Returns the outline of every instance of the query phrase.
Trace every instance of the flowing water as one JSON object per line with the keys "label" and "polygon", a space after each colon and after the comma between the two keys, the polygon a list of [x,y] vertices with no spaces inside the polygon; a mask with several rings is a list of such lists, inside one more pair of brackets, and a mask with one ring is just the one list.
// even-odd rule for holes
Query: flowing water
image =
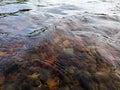
{"label": "flowing water", "polygon": [[120,0],[58,0],[0,0],[0,90],[120,90],[120,29]]}

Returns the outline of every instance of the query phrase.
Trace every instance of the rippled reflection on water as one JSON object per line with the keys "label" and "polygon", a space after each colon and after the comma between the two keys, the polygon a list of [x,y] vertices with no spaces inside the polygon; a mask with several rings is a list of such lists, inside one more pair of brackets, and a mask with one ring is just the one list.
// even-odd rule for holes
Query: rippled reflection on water
{"label": "rippled reflection on water", "polygon": [[56,1],[58,0],[0,0],[0,90],[119,90],[120,88],[120,26],[120,2],[117,0],[72,0],[66,1],[62,0]]}

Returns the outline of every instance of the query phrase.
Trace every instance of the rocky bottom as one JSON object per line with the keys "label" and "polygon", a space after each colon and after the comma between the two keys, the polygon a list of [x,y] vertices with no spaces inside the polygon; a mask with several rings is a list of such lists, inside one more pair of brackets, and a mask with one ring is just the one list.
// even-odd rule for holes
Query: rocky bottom
{"label": "rocky bottom", "polygon": [[[50,39],[51,40],[44,38],[43,40],[39,37],[32,38],[28,39],[24,39],[9,37],[9,35],[5,36],[3,37],[5,38],[1,38],[0,42],[2,43],[0,47],[0,60],[1,58],[0,65],[0,90],[120,90],[120,62],[116,60],[110,59],[113,58],[109,55],[115,55],[113,56],[119,57],[119,51],[109,45],[103,43],[103,44],[96,42],[88,37],[84,36],[79,36],[72,34],[66,34],[60,30],[56,32],[53,33]],[[34,40],[34,44],[32,46],[31,44]],[[10,38],[12,38],[12,41],[10,41]],[[36,43],[40,42],[38,45]],[[108,57],[103,57],[106,56]]]}

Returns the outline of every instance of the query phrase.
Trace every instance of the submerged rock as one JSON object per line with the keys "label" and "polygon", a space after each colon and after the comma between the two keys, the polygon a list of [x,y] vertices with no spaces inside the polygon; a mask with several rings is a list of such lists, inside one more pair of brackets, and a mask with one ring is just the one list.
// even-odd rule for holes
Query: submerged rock
{"label": "submerged rock", "polygon": [[[62,26],[58,24],[55,28],[55,30],[52,30],[54,26],[51,26],[49,31],[45,31],[43,35],[36,35],[32,37],[27,37],[24,39],[19,37],[13,38],[9,37],[9,34],[7,37],[1,38],[0,44],[1,43],[2,43],[0,48],[4,48],[8,49],[5,51],[1,51],[4,49],[0,49],[0,83],[0,90],[119,90],[120,88],[120,70],[119,65],[120,61],[120,57],[119,55],[120,51],[113,47],[108,44],[101,41],[95,41],[96,39],[88,36],[82,35],[77,35],[71,32],[72,31],[67,31],[64,29],[70,29],[68,24],[63,23],[65,24],[62,28]],[[10,39],[12,40],[10,43]],[[117,57],[117,61],[116,59],[115,57]]]}

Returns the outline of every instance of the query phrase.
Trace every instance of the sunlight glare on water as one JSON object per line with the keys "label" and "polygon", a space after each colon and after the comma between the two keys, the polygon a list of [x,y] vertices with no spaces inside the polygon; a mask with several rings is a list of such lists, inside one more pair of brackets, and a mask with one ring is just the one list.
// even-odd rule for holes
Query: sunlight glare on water
{"label": "sunlight glare on water", "polygon": [[[39,0],[41,1],[37,0],[35,1],[37,1],[36,4],[41,3],[48,6],[50,5],[54,6],[52,5],[56,6],[65,5],[72,5],[80,8],[81,10],[80,9],[81,13],[83,11],[93,13],[102,13],[108,14],[112,13],[110,14],[116,13],[112,11],[114,11],[114,9],[119,2],[118,0],[70,0],[66,1],[62,0]],[[34,1],[32,0],[29,1],[32,2],[33,5]]]}

